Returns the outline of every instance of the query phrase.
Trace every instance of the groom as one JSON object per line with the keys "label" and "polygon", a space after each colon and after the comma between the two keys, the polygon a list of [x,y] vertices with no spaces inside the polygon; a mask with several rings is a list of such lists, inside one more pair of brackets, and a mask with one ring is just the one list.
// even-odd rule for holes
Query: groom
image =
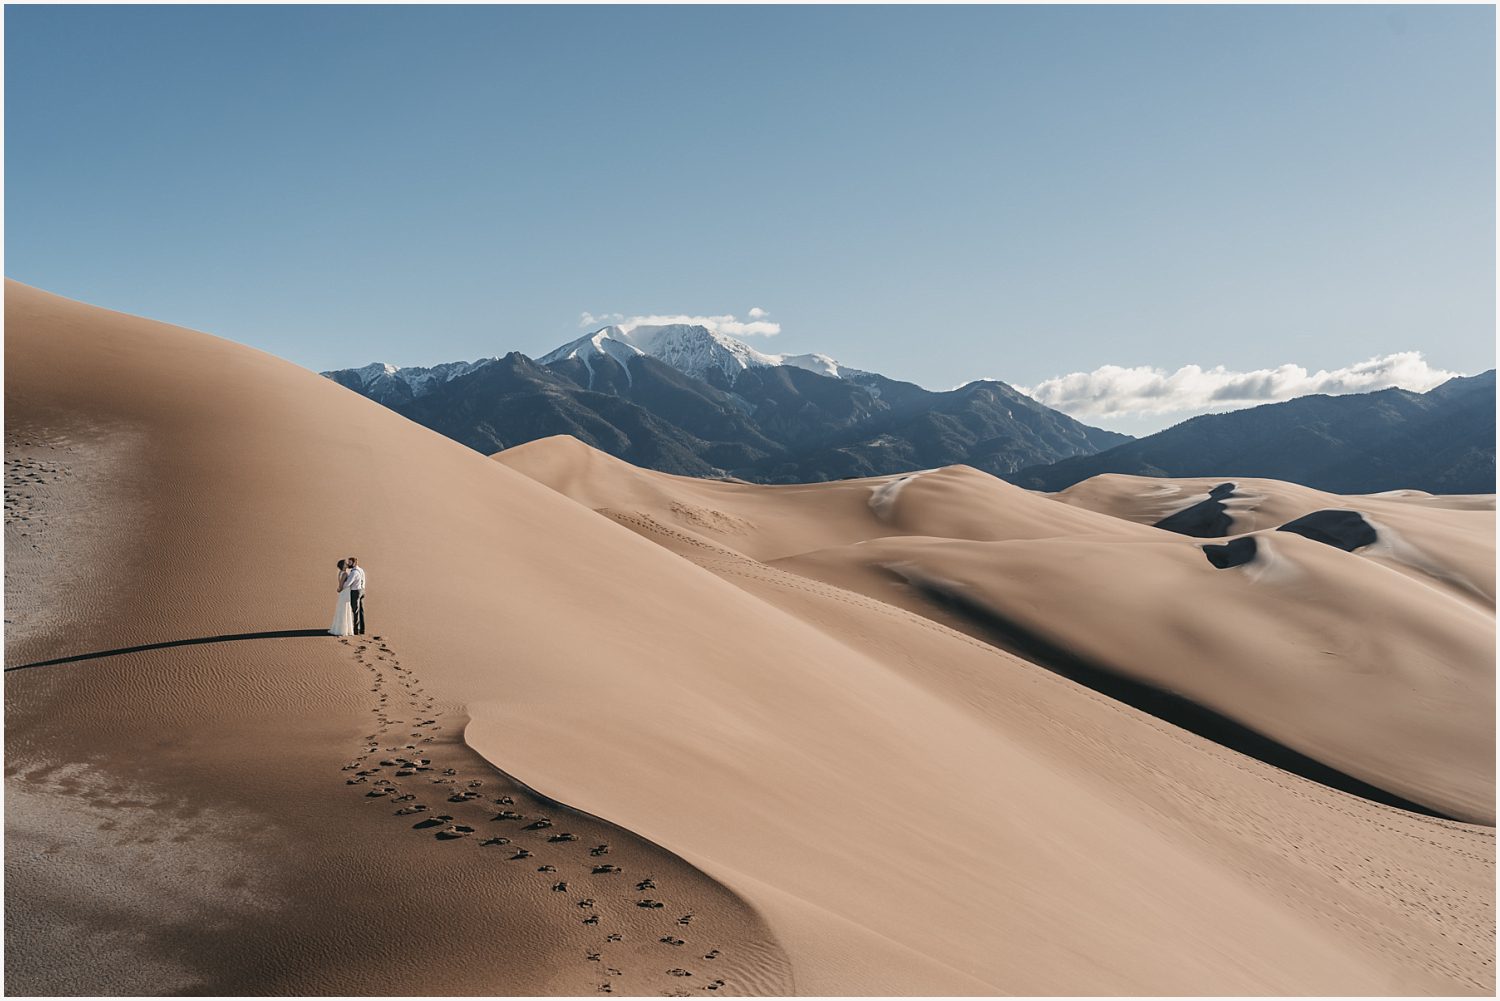
{"label": "groom", "polygon": [[365,571],[358,565],[357,558],[351,556],[346,558],[349,568],[349,576],[345,586],[350,595],[350,601],[353,619],[353,630],[355,635],[361,635],[365,633],[365,626],[363,606],[363,597],[366,585]]}

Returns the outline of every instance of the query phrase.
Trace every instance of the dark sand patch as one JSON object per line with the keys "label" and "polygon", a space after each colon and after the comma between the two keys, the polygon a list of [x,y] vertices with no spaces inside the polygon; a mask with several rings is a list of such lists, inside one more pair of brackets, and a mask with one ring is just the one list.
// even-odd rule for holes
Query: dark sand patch
{"label": "dark sand patch", "polygon": [[1226,482],[1211,489],[1208,498],[1155,522],[1154,527],[1193,537],[1204,538],[1220,538],[1233,532],[1233,521],[1224,502],[1234,495],[1236,483]]}
{"label": "dark sand patch", "polygon": [[1291,533],[1350,552],[1377,542],[1378,534],[1359,512],[1347,510],[1323,510],[1310,513],[1281,526],[1276,530]]}

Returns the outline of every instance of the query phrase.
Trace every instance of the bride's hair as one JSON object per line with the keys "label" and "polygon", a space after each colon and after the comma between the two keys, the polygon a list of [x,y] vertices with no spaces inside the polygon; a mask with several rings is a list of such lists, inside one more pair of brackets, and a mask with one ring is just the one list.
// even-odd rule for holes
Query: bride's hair
{"label": "bride's hair", "polygon": [[337,562],[337,568],[342,571],[346,568],[346,561],[342,559]]}

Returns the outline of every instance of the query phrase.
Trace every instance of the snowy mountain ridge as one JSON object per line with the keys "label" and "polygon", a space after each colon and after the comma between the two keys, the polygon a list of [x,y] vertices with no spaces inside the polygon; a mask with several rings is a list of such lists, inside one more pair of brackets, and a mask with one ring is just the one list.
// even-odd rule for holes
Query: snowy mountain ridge
{"label": "snowy mountain ridge", "polygon": [[413,398],[424,395],[451,379],[465,375],[496,359],[487,358],[468,362],[449,362],[430,367],[401,367],[378,362],[354,369],[320,373],[331,378],[342,376],[335,380],[379,400],[391,396],[408,396]]}
{"label": "snowy mountain ridge", "polygon": [[[729,385],[745,369],[789,365],[837,379],[868,374],[842,366],[830,356],[818,353],[790,355],[764,353],[741,341],[703,326],[686,324],[605,326],[558,347],[536,360],[543,366],[574,358],[586,365],[591,386],[596,363],[619,364],[629,379],[629,360],[636,356],[650,356],[690,376],[708,381],[715,372]],[[452,362],[429,367],[401,367],[377,362],[359,368],[322,372],[325,376],[381,402],[422,397],[449,381],[494,362],[496,358],[483,358],[468,362]]]}
{"label": "snowy mountain ridge", "polygon": [[720,373],[731,385],[739,373],[749,368],[789,365],[840,379],[847,372],[831,357],[820,354],[785,355],[764,353],[737,339],[700,325],[670,324],[655,326],[643,325],[624,327],[612,325],[601,328],[549,352],[537,360],[544,365],[576,357],[591,368],[594,360],[609,360],[628,368],[628,360],[635,355],[649,355],[693,377],[707,380],[712,372]]}

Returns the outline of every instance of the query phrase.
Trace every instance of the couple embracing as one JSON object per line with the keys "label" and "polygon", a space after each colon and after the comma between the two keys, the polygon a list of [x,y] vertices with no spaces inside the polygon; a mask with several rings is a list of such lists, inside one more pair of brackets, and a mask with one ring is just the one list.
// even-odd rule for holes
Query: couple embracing
{"label": "couple embracing", "polygon": [[358,564],[358,560],[352,556],[338,561],[338,593],[333,620],[329,633],[336,636],[361,635],[365,633],[363,601],[366,584],[365,571]]}

